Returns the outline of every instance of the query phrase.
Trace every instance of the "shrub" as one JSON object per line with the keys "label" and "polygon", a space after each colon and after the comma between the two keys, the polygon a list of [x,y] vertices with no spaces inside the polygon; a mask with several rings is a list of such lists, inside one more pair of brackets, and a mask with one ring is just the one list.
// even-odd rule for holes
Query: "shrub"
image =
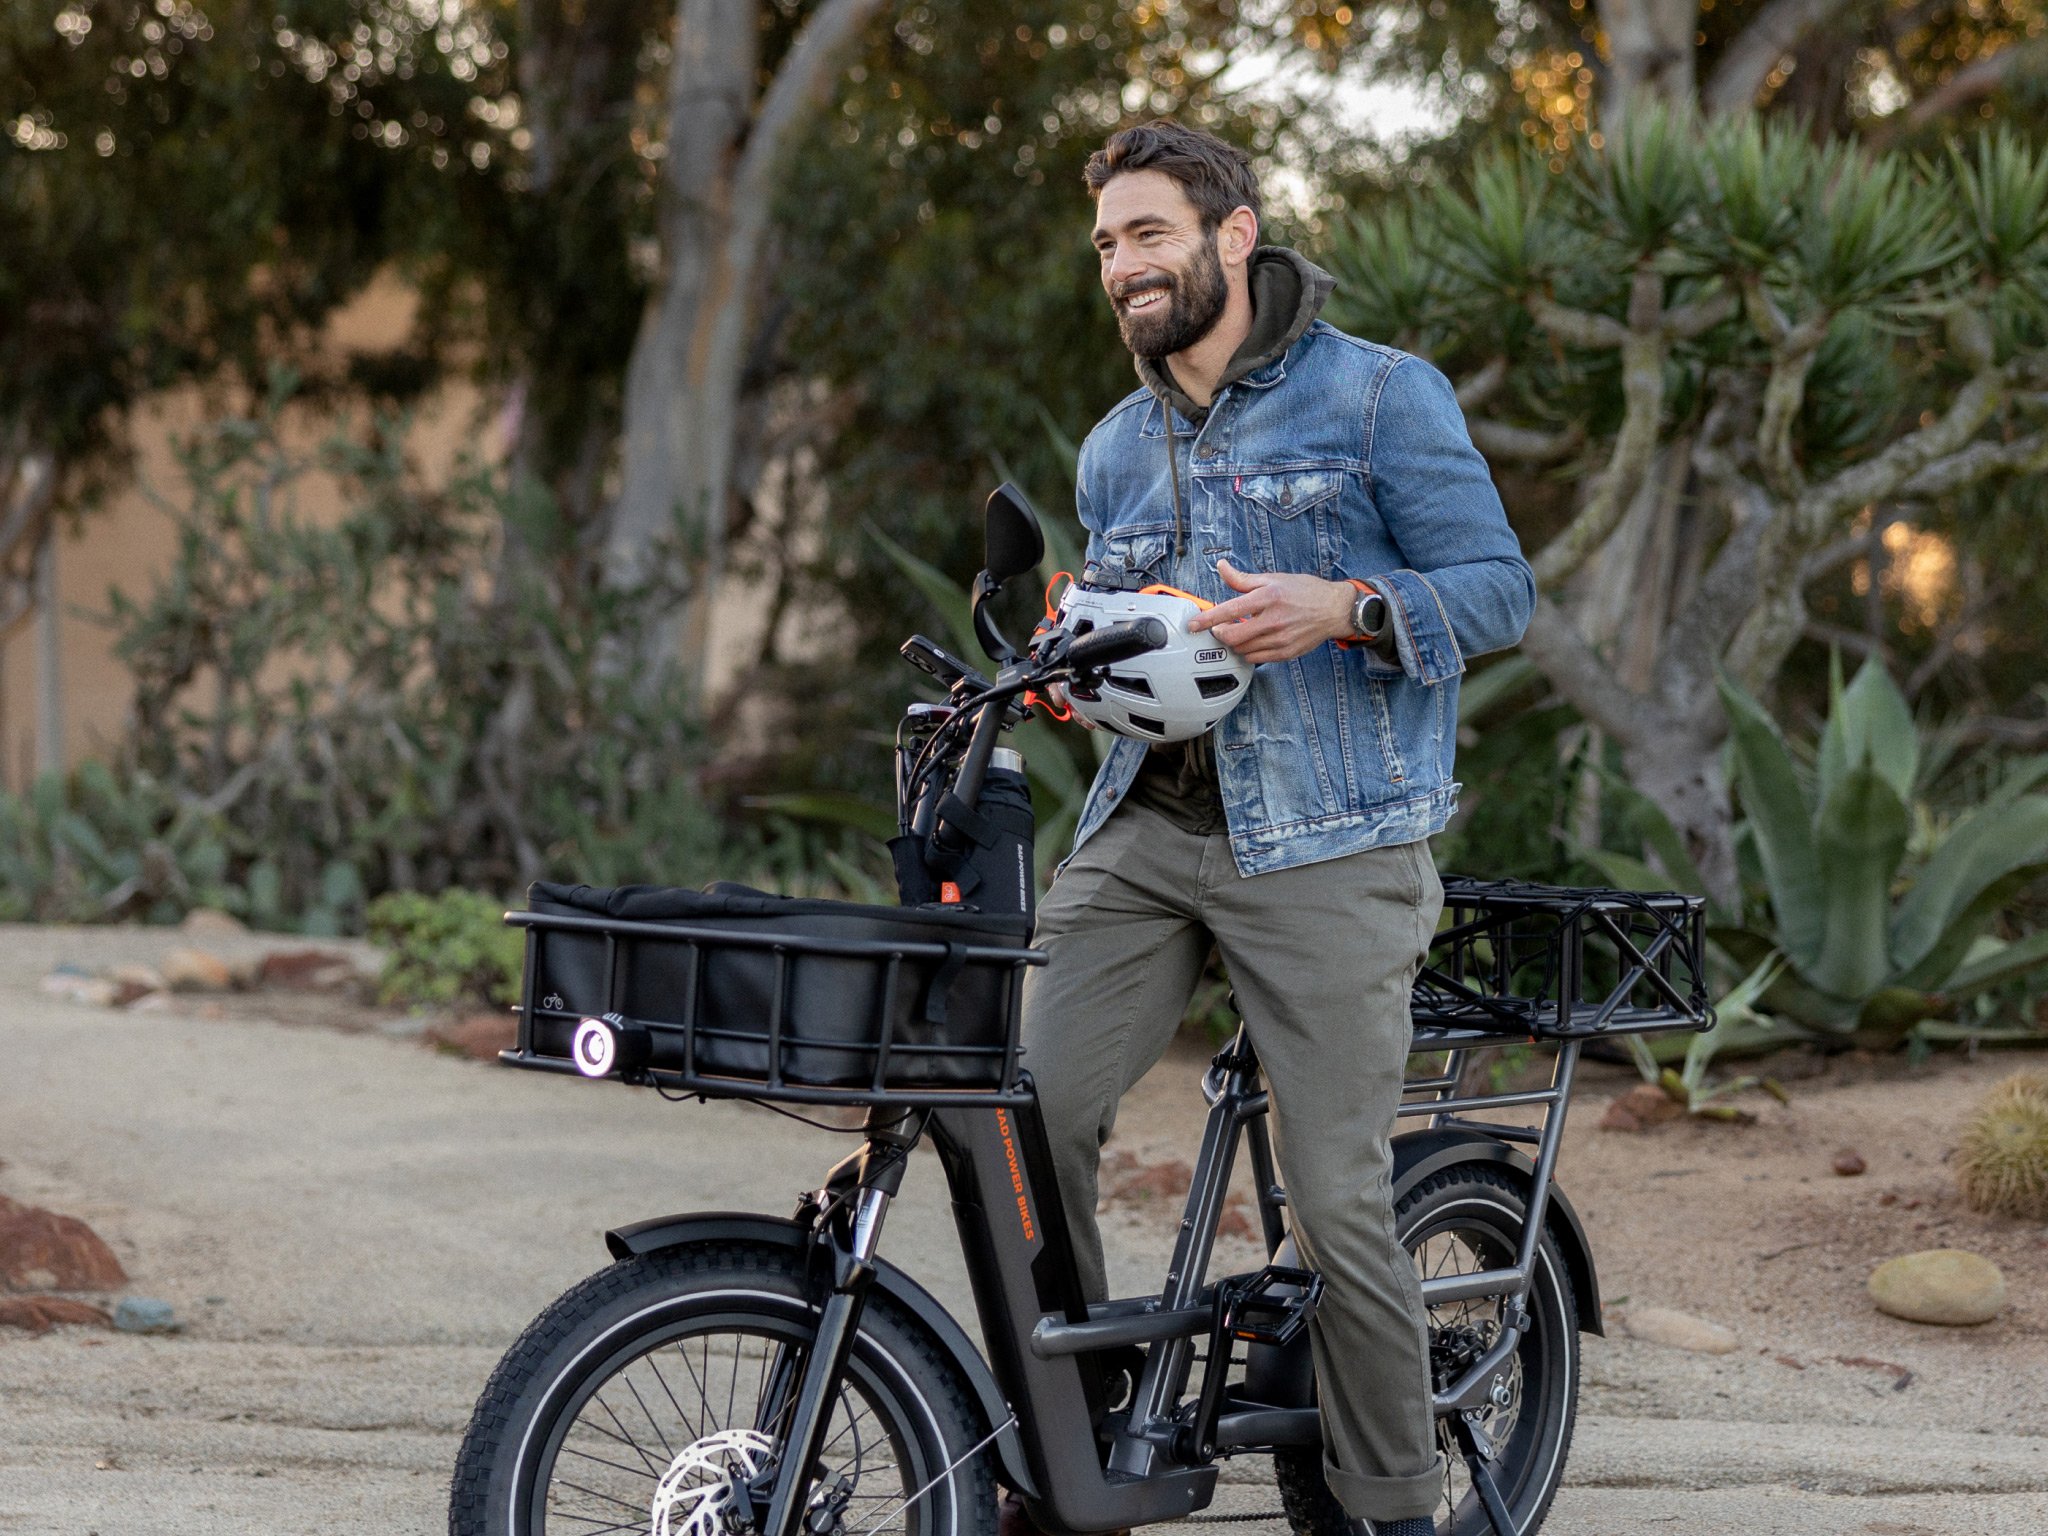
{"label": "shrub", "polygon": [[507,1004],[517,1001],[523,948],[523,933],[504,924],[505,903],[482,892],[453,887],[433,897],[407,891],[390,893],[373,900],[368,909],[370,937],[391,949],[380,980],[380,996],[387,1002],[418,1005]]}

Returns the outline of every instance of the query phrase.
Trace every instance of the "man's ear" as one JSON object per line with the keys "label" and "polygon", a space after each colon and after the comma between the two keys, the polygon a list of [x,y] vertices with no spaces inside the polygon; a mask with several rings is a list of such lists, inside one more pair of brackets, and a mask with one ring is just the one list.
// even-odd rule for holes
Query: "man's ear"
{"label": "man's ear", "polygon": [[1247,264],[1258,243],[1258,219],[1249,207],[1240,205],[1222,220],[1218,227],[1218,245],[1220,259],[1226,267]]}

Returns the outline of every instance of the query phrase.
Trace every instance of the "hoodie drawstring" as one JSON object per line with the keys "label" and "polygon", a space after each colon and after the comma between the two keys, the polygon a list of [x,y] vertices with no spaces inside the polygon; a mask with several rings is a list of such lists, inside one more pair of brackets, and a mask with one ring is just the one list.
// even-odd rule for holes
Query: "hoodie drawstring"
{"label": "hoodie drawstring", "polygon": [[1162,400],[1161,406],[1165,419],[1165,435],[1168,452],[1172,492],[1175,538],[1174,558],[1177,562],[1185,557],[1185,541],[1181,491],[1178,473],[1177,450],[1173,418],[1175,413],[1172,404]]}

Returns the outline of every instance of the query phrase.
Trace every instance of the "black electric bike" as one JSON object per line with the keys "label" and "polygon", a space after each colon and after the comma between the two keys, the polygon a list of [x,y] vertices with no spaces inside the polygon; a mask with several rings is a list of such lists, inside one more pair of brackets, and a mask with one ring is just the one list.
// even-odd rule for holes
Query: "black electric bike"
{"label": "black electric bike", "polygon": [[[988,504],[988,566],[974,585],[975,632],[999,670],[991,679],[919,636],[903,654],[947,687],[946,703],[912,705],[898,738],[900,908],[786,900],[723,885],[703,892],[536,887],[522,924],[529,939],[515,1065],[651,1085],[677,1096],[865,1106],[862,1144],[786,1217],[725,1213],[664,1216],[608,1233],[613,1262],[550,1304],[511,1348],[485,1386],[459,1452],[450,1502],[454,1536],[884,1536],[993,1536],[1000,1482],[1047,1532],[1103,1532],[1185,1518],[1211,1503],[1222,1457],[1270,1455],[1286,1520],[1303,1536],[1357,1532],[1325,1484],[1308,1329],[1323,1282],[1297,1261],[1267,1129],[1268,1098],[1244,1030],[1215,1057],[1203,1084],[1210,1110],[1169,1269],[1158,1292],[1091,1305],[1084,1299],[1016,1026],[1032,904],[1029,803],[1016,754],[998,743],[1051,682],[1085,688],[1118,662],[1164,642],[1154,620],[1038,637],[1021,653],[999,633],[988,599],[1041,562],[1043,541],[1027,504],[1005,486]],[[1425,1124],[1393,1141],[1397,1228],[1421,1275],[1445,1479],[1439,1533],[1526,1536],[1540,1526],[1563,1477],[1579,1385],[1579,1331],[1601,1331],[1597,1276],[1581,1223],[1552,1179],[1576,1060],[1589,1036],[1708,1026],[1698,899],[1447,879],[1445,918],[1414,992],[1416,1061],[1401,1114]],[[987,1354],[919,1284],[878,1255],[884,1219],[921,1143],[931,1144],[947,1177]],[[1208,1274],[1234,1164],[1247,1156],[1269,1264],[1251,1275]],[[1513,1040],[1555,1047],[1551,1081],[1527,1091],[1467,1090],[1466,1053]],[[1477,1112],[1540,1108],[1539,1127],[1472,1119]]]}

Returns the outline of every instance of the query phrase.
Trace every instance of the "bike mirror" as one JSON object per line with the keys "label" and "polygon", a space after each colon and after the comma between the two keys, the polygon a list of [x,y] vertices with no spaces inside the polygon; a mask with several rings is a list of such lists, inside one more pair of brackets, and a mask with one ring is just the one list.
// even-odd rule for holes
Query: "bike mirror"
{"label": "bike mirror", "polygon": [[1026,497],[1007,481],[990,494],[985,510],[985,568],[992,583],[998,586],[1036,569],[1044,556],[1044,539],[1037,518]]}

